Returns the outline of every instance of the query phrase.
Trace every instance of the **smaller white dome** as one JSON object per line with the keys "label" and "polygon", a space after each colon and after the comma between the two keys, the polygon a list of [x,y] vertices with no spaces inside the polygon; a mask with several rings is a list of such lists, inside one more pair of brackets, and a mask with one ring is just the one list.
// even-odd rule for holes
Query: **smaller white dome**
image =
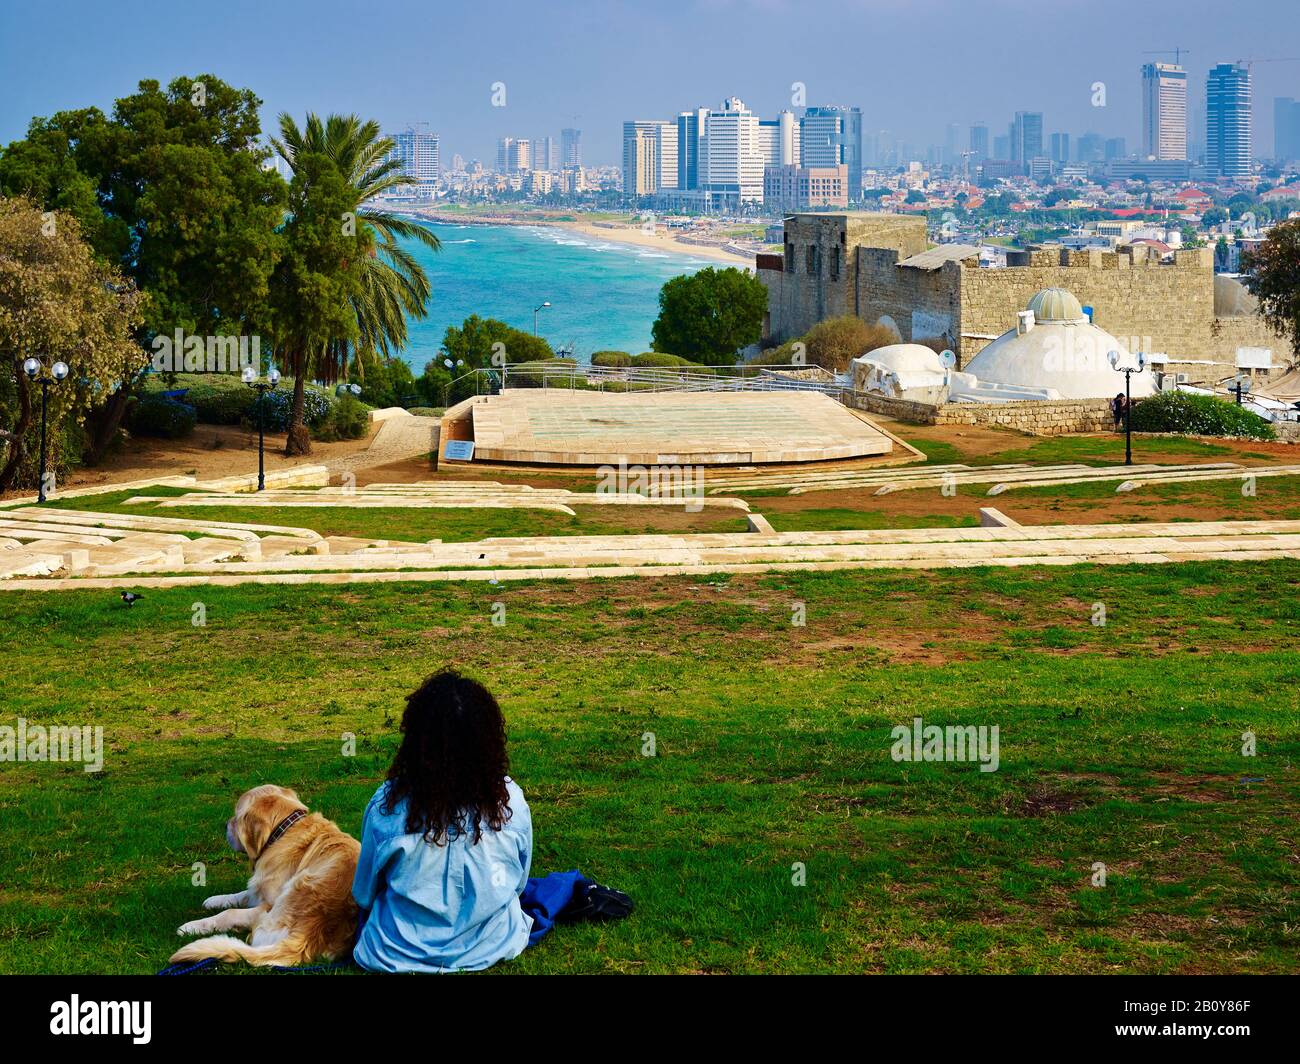
{"label": "smaller white dome", "polygon": [[1069,322],[1073,323],[1087,320],[1078,299],[1068,290],[1058,287],[1051,287],[1039,291],[1029,300],[1026,309],[1034,312],[1035,321],[1040,323],[1059,322]]}
{"label": "smaller white dome", "polygon": [[859,357],[853,361],[874,363],[893,371],[932,372],[942,373],[944,368],[936,352],[924,345],[907,343],[900,343],[879,347]]}

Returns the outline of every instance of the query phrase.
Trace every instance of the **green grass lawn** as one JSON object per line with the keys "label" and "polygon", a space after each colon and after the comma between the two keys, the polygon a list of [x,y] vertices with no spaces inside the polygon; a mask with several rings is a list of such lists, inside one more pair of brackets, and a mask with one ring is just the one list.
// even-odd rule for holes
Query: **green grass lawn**
{"label": "green grass lawn", "polygon": [[[508,718],[513,773],[530,799],[536,834],[535,871],[576,867],[633,895],[638,910],[621,924],[562,928],[500,972],[1296,972],[1300,953],[1300,874],[1295,841],[1300,809],[1299,561],[1149,566],[846,572],[512,584],[192,588],[153,591],[129,610],[109,591],[0,594],[10,662],[0,675],[0,723],[99,724],[105,728],[105,770],[89,775],[76,765],[0,765],[0,972],[148,972],[161,967],[205,895],[242,889],[248,866],[224,847],[223,824],[239,791],[266,781],[290,786],[352,833],[396,746],[402,698],[431,670],[450,663],[471,671],[497,692]],[[1002,766],[990,774],[969,763],[894,763],[889,730],[917,715],[934,724],[998,725]],[[1241,733],[1258,733],[1258,757],[1241,757]],[[1094,862],[1108,866],[1106,887],[1090,885]],[[206,628],[190,624],[195,601],[207,607]],[[491,624],[492,602],[506,603],[506,625]],[[796,602],[806,603],[807,626],[790,625]],[[1105,627],[1090,623],[1095,602],[1107,606]],[[356,756],[341,754],[344,733],[356,735]],[[654,733],[657,756],[642,756],[645,733]]]}
{"label": "green grass lawn", "polygon": [[188,488],[153,487],[142,489],[52,500],[49,504],[75,510],[310,528],[326,536],[333,535],[418,542],[436,539],[455,543],[494,537],[577,535],[643,534],[675,530],[697,532],[744,532],[748,524],[742,511],[714,507],[687,516],[670,508],[607,505],[577,507],[574,516],[542,510],[478,508],[451,509],[315,507],[243,507],[239,506],[159,507],[148,503],[125,505],[125,499],[142,496],[174,497],[193,492]]}
{"label": "green grass lawn", "polygon": [[[986,454],[968,455],[948,441],[915,438],[906,440],[937,464],[962,463],[973,466],[1019,463],[1039,464],[1080,463],[1095,465],[1124,464],[1125,443],[1123,434],[1099,436],[1018,437],[1008,432],[1008,445],[1003,449]],[[1197,439],[1167,436],[1151,437],[1135,435],[1133,439],[1134,462],[1139,463],[1153,461],[1163,464],[1203,461],[1235,461],[1234,456],[1278,461],[1275,455],[1257,452],[1237,453],[1233,448]]]}

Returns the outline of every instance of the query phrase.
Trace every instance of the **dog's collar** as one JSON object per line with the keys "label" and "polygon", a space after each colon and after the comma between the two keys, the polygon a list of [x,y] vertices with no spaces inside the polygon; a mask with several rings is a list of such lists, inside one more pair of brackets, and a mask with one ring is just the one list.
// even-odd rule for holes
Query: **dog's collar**
{"label": "dog's collar", "polygon": [[260,853],[259,857],[263,854],[298,821],[308,815],[306,810],[300,809],[290,814],[277,824],[269,836]]}

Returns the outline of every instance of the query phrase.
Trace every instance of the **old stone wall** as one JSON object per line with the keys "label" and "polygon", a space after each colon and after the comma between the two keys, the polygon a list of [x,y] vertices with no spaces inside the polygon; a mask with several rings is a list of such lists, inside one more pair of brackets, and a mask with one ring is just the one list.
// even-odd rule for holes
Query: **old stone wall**
{"label": "old stone wall", "polygon": [[925,219],[898,215],[851,212],[843,214],[797,214],[786,219],[784,251],[780,270],[773,270],[767,256],[758,265],[756,276],[768,288],[769,302],[764,338],[777,343],[800,336],[818,322],[830,318],[857,313],[857,298],[854,280],[858,271],[857,255],[862,247],[891,249],[906,256],[924,250],[926,243]]}
{"label": "old stone wall", "polygon": [[1050,436],[1074,433],[1110,431],[1113,425],[1108,400],[1042,401],[989,404],[947,403],[935,406],[855,391],[846,401],[855,408],[916,424],[964,425],[1006,428],[1038,436]]}
{"label": "old stone wall", "polygon": [[927,270],[898,264],[926,248],[924,220],[905,216],[851,213],[794,215],[785,221],[786,242],[781,271],[761,263],[757,276],[769,289],[768,339],[779,342],[800,336],[819,320],[852,313],[871,323],[888,316],[906,342],[943,336],[964,366],[986,344],[1015,326],[1017,314],[1038,290],[1063,286],[1094,311],[1094,322],[1132,348],[1171,355],[1170,370],[1189,373],[1192,383],[1203,383],[1235,373],[1238,346],[1272,348],[1275,377],[1296,359],[1287,341],[1270,332],[1257,315],[1215,318],[1212,249],[1178,249],[1172,262],[1162,263],[1152,247],[1140,245],[1115,251],[1046,247],[1017,252],[1014,265],[999,269],[980,268],[970,260]]}
{"label": "old stone wall", "polygon": [[899,266],[900,253],[894,250],[863,247],[857,250],[857,270],[853,313],[872,323],[887,317],[897,328],[902,339],[908,343],[937,337],[957,351],[961,315],[960,266],[954,265],[933,271]]}
{"label": "old stone wall", "polygon": [[1210,329],[1214,316],[1214,293],[1211,255],[1208,248],[1176,253],[1176,263],[1161,265],[1156,257],[1086,249],[1081,252],[1043,249],[1029,252],[1030,265],[997,269],[961,268],[961,358],[964,363],[989,342],[988,337],[999,335],[1014,325],[1017,314],[1037,291],[1056,286],[1071,291],[1084,306],[1092,306],[1094,323],[1133,349],[1175,353],[1194,358],[1212,358],[1215,351]]}

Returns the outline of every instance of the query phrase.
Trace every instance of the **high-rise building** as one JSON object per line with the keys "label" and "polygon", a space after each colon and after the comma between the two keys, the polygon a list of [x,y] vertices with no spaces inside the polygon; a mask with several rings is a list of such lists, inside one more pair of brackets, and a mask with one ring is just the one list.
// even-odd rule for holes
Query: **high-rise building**
{"label": "high-rise building", "polygon": [[1288,97],[1280,97],[1274,99],[1274,158],[1279,161],[1300,160],[1300,102]]}
{"label": "high-rise building", "polygon": [[1070,161],[1070,134],[1065,132],[1053,132],[1051,136],[1051,145],[1050,158],[1053,163],[1064,163]]}
{"label": "high-rise building", "polygon": [[797,166],[801,158],[801,128],[792,112],[783,110],[775,120],[759,120],[759,140],[765,166]]}
{"label": "high-rise building", "polygon": [[510,173],[521,173],[532,169],[531,143],[528,139],[503,138],[507,144],[505,159],[506,161],[505,170]]}
{"label": "high-rise building", "polygon": [[677,128],[675,123],[656,120],[625,121],[623,132],[623,189],[625,197],[638,198],[660,191],[677,187],[678,166]]}
{"label": "high-rise building", "polygon": [[531,143],[531,169],[538,171],[554,171],[559,169],[559,155],[555,140],[551,136],[534,139]]}
{"label": "high-rise building", "polygon": [[972,161],[977,163],[982,161],[989,156],[989,133],[987,125],[982,123],[971,124],[969,132],[969,149],[972,155]]}
{"label": "high-rise building", "polygon": [[1144,159],[1167,160],[1187,159],[1187,74],[1181,66],[1161,63],[1149,63],[1142,66],[1142,131],[1141,152]]}
{"label": "high-rise building", "polygon": [[1041,112],[1017,111],[1009,132],[1010,140],[1011,160],[1025,165],[1030,159],[1043,156],[1043,116]]}
{"label": "high-rise building", "polygon": [[1116,137],[1114,138],[1107,138],[1104,143],[1103,154],[1104,160],[1108,162],[1125,158],[1127,154],[1125,137]]}
{"label": "high-rise building", "polygon": [[394,145],[389,157],[399,160],[402,172],[412,178],[421,186],[436,185],[440,176],[440,144],[438,135],[419,128],[411,127],[405,131],[391,135]]}
{"label": "high-rise building", "polygon": [[1231,178],[1245,177],[1251,173],[1252,151],[1252,119],[1250,71],[1246,66],[1222,62],[1211,69],[1207,77],[1206,100],[1206,169],[1213,176]]}
{"label": "high-rise building", "polygon": [[823,167],[844,164],[849,168],[849,199],[856,199],[860,197],[863,165],[863,138],[862,113],[860,107],[828,106],[806,107],[800,121],[802,143],[801,162],[804,167]]}
{"label": "high-rise building", "polygon": [[1000,161],[1011,161],[1011,138],[1010,134],[995,136],[993,140],[993,158]]}
{"label": "high-rise building", "polygon": [[758,118],[739,98],[731,97],[719,109],[707,111],[700,150],[699,177],[700,187],[725,199],[733,199],[737,203],[762,201],[764,166]]}
{"label": "high-rise building", "polygon": [[678,189],[695,190],[700,188],[700,151],[708,112],[708,108],[698,108],[693,110],[680,112],[676,120],[678,131]]}
{"label": "high-rise building", "polygon": [[1082,163],[1092,163],[1104,161],[1105,141],[1098,133],[1088,132],[1077,139],[1077,160]]}
{"label": "high-rise building", "polygon": [[581,130],[573,128],[566,128],[561,131],[561,156],[560,163],[563,168],[581,167],[582,161]]}
{"label": "high-rise building", "polygon": [[948,123],[945,130],[945,142],[942,154],[942,162],[949,166],[958,165],[961,161],[961,126],[956,123]]}

